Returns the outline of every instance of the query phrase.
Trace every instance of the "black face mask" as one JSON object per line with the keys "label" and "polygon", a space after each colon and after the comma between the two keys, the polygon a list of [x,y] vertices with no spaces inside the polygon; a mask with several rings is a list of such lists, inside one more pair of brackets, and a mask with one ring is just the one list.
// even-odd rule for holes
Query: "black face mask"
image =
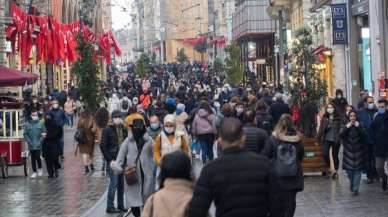
{"label": "black face mask", "polygon": [[134,128],[133,130],[132,128],[132,133],[135,140],[136,141],[138,142],[141,138],[142,139],[146,131],[146,129],[144,128]]}

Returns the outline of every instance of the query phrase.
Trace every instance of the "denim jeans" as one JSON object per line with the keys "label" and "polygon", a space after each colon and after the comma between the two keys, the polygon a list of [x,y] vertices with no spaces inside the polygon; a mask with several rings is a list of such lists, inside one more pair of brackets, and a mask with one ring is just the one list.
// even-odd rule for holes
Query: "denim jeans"
{"label": "denim jeans", "polygon": [[388,179],[387,175],[385,171],[385,163],[388,162],[388,157],[384,158],[385,157],[376,157],[375,159],[376,165],[376,169],[379,176],[385,181]]}
{"label": "denim jeans", "polygon": [[74,114],[66,114],[66,124],[71,127],[75,126],[74,125]]}
{"label": "denim jeans", "polygon": [[114,201],[116,192],[117,190],[117,199],[118,207],[124,207],[124,179],[123,175],[115,175],[112,170],[108,165],[107,168],[107,172],[109,176],[110,181],[109,183],[107,197],[107,208],[114,208]]}
{"label": "denim jeans", "polygon": [[347,175],[349,179],[350,185],[351,183],[351,191],[354,192],[359,192],[359,189],[361,181],[361,177],[362,171],[360,170],[346,170]]}
{"label": "denim jeans", "polygon": [[214,156],[213,150],[214,140],[214,135],[212,134],[207,134],[203,135],[199,135],[198,137],[198,140],[201,145],[202,151],[202,160],[204,164],[208,161],[211,160],[213,160]]}

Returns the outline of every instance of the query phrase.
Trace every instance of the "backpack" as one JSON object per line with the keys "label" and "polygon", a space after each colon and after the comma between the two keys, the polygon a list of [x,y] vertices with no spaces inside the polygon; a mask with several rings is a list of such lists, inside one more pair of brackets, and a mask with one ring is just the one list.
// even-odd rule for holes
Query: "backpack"
{"label": "backpack", "polygon": [[86,144],[86,135],[84,129],[77,129],[77,130],[74,135],[74,140],[79,144]]}
{"label": "backpack", "polygon": [[287,177],[297,177],[298,175],[298,165],[297,152],[296,148],[293,144],[285,142],[281,142],[281,143],[277,145],[275,151],[275,157],[272,162],[272,169],[275,176],[280,178]]}
{"label": "backpack", "polygon": [[122,103],[121,107],[122,107],[123,110],[127,110],[129,108],[129,104],[127,100],[123,100]]}

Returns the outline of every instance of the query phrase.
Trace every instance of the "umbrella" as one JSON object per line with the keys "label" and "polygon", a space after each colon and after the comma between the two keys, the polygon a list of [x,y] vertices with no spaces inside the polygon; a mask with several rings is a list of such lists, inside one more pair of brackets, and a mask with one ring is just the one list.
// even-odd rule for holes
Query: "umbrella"
{"label": "umbrella", "polygon": [[34,84],[37,80],[38,79],[38,75],[25,73],[18,70],[12,69],[2,66],[0,66],[0,87],[3,86],[22,86],[27,84],[28,85]]}

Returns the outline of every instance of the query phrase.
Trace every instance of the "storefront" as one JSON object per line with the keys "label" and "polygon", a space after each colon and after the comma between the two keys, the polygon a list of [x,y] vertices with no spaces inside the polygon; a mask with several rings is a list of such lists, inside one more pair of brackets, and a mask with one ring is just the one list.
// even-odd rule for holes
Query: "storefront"
{"label": "storefront", "polygon": [[328,97],[334,97],[335,93],[334,92],[333,79],[334,81],[333,68],[333,58],[332,51],[331,49],[324,46],[325,45],[321,45],[319,46],[313,50],[313,54],[317,60],[315,64],[313,64],[312,68],[317,72],[318,72],[321,78],[326,81],[327,87]]}

